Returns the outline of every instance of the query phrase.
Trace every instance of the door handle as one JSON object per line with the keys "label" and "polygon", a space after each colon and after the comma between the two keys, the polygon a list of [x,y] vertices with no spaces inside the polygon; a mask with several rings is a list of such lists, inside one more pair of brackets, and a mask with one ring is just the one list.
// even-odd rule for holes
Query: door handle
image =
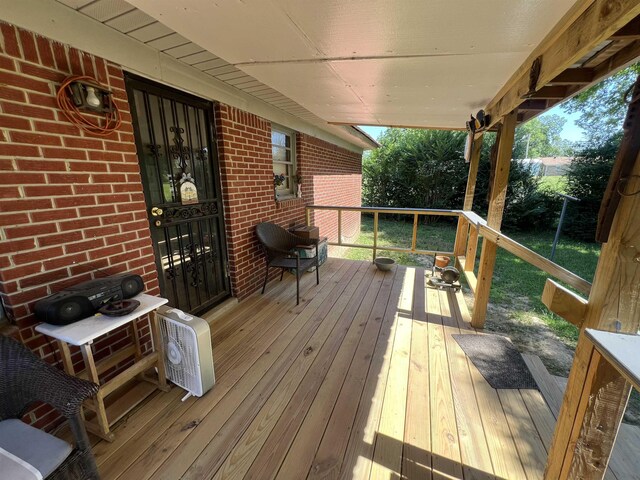
{"label": "door handle", "polygon": [[153,207],[151,210],[151,214],[153,217],[157,217],[162,216],[163,212],[163,211],[161,208],[157,207]]}

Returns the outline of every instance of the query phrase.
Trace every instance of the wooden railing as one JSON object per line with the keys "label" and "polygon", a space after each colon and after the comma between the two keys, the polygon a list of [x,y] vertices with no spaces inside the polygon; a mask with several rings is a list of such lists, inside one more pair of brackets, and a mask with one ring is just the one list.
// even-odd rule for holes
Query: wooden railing
{"label": "wooden railing", "polygon": [[461,239],[456,238],[456,259],[464,273],[471,290],[475,293],[476,286],[478,281],[474,272],[477,248],[479,237],[483,237],[485,241],[489,241],[563,282],[569,285],[585,295],[589,294],[591,287],[591,283],[561,266],[526,247],[511,238],[496,230],[487,226],[486,221],[472,211],[463,211],[459,213],[463,226],[458,231],[458,235],[462,235]]}
{"label": "wooden railing", "polygon": [[[372,250],[373,258],[375,260],[378,250],[382,250],[425,255],[440,255],[453,256],[455,252],[449,251],[427,250],[418,249],[417,244],[419,221],[420,216],[444,216],[457,217],[461,214],[461,210],[427,209],[416,209],[373,207],[320,206],[314,205],[306,206],[306,215],[307,225],[311,225],[311,215],[312,211],[333,211],[337,212],[337,241],[328,241],[329,245],[345,247],[368,249]],[[379,214],[407,215],[413,215],[413,226],[411,243],[410,247],[401,247],[386,245],[379,245],[378,239],[379,227]],[[343,241],[343,212],[356,212],[373,214],[373,245],[356,244]]]}

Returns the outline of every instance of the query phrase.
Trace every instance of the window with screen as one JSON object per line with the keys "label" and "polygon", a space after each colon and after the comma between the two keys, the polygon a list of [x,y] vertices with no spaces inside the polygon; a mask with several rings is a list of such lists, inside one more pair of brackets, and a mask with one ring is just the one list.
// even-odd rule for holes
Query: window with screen
{"label": "window with screen", "polygon": [[291,131],[278,126],[272,126],[272,151],[273,163],[274,183],[277,199],[281,199],[295,196],[296,190],[295,180],[296,176],[295,133]]}

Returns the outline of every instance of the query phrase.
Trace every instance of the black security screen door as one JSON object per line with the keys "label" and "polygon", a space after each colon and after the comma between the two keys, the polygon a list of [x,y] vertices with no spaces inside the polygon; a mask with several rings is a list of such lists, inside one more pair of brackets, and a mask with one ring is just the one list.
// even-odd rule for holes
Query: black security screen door
{"label": "black security screen door", "polygon": [[137,146],[162,295],[170,300],[168,304],[197,315],[231,295],[226,266],[226,254],[221,192],[214,139],[212,103],[132,75],[127,75],[127,88],[131,106]]}

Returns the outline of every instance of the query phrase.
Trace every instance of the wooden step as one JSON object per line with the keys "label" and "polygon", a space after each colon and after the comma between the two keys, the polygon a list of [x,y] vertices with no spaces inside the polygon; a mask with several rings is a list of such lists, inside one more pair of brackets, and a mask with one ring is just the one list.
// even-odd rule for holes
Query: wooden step
{"label": "wooden step", "polygon": [[[640,480],[640,427],[623,423],[620,428],[609,465],[610,470],[618,480],[631,479]],[[568,379],[563,377],[550,374],[538,356],[527,354],[522,355],[537,382],[542,394],[553,413],[557,418],[562,402]]]}

